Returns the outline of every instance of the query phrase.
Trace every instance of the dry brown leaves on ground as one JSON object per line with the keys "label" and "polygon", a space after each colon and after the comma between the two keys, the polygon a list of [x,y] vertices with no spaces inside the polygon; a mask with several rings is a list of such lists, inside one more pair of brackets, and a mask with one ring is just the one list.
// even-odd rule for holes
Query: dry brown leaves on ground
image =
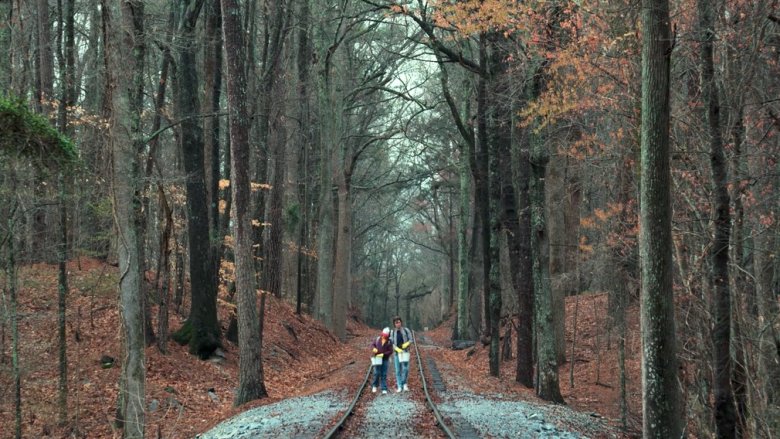
{"label": "dry brown leaves on ground", "polygon": [[[44,264],[21,268],[19,274],[19,323],[23,437],[49,438],[70,437],[77,431],[81,437],[121,437],[112,425],[116,411],[119,371],[121,360],[116,268],[94,260],[82,259],[69,264],[71,288],[67,308],[68,391],[68,422],[66,426],[57,425],[58,342],[55,329],[57,320],[56,267]],[[365,376],[369,343],[379,333],[351,318],[347,324],[349,343],[337,342],[321,324],[307,315],[298,316],[290,305],[273,297],[268,297],[265,315],[264,359],[265,383],[270,397],[236,408],[232,406],[233,393],[237,385],[237,348],[225,340],[226,361],[219,363],[198,360],[176,343],[168,343],[169,353],[164,356],[153,346],[146,349],[146,374],[147,432],[150,436],[166,438],[189,438],[250,407],[267,404],[286,398],[329,390],[341,391],[348,399]],[[616,334],[607,335],[605,330],[606,294],[580,296],[576,329],[574,388],[568,382],[570,362],[560,368],[561,389],[568,404],[581,411],[595,412],[612,420],[619,418],[619,395]],[[470,350],[435,349],[434,356],[452,369],[462,387],[480,393],[498,393],[524,400],[537,400],[532,390],[514,383],[514,361],[501,363],[501,378],[488,377],[487,349],[479,345]],[[13,433],[14,418],[10,331],[7,326],[0,338],[0,433]],[[636,310],[628,311],[629,318],[626,338],[629,411],[636,420],[640,409],[638,320]],[[426,334],[440,346],[450,346],[451,325],[451,320]],[[575,330],[572,318],[577,299],[569,298],[567,302],[567,352],[569,356]],[[233,311],[223,290],[219,304],[219,318],[224,331]],[[180,314],[171,311],[170,328],[175,331],[182,322]],[[112,356],[116,361],[113,367],[102,368],[101,356]]]}

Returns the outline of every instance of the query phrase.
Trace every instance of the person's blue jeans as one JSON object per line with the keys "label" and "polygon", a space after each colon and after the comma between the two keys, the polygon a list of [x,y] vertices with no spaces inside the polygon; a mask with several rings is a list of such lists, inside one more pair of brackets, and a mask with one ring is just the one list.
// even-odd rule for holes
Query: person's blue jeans
{"label": "person's blue jeans", "polygon": [[389,361],[387,357],[383,357],[383,360],[381,365],[374,366],[374,370],[373,387],[379,387],[381,379],[381,390],[387,390],[387,370]]}
{"label": "person's blue jeans", "polygon": [[398,388],[402,389],[407,383],[409,368],[409,362],[399,362],[399,357],[397,354],[392,357],[394,357],[394,365],[396,381]]}

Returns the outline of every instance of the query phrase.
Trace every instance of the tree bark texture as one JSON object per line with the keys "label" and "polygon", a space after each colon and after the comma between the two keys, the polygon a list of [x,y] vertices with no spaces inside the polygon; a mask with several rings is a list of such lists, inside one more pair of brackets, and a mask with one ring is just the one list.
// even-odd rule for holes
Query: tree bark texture
{"label": "tree bark texture", "polygon": [[11,90],[13,66],[14,65],[12,53],[12,1],[2,1],[0,4],[0,53],[9,54],[6,62],[0,63],[0,90]]}
{"label": "tree bark texture", "polygon": [[563,398],[560,392],[553,311],[553,304],[549,270],[549,240],[546,227],[545,208],[545,179],[546,165],[549,160],[549,154],[542,140],[534,134],[531,141],[532,146],[531,155],[531,178],[530,189],[533,273],[534,284],[537,364],[537,395],[545,400],[557,403],[563,403]]}
{"label": "tree bark texture", "polygon": [[[17,273],[15,249],[13,235],[10,235],[7,243],[6,272],[7,286],[10,298],[10,321],[12,344],[11,348],[12,356],[13,398],[14,402],[14,439],[22,439],[22,409],[21,386],[21,377],[19,361],[18,299],[17,284]],[[10,214],[6,220],[7,231],[10,233],[15,230],[14,223],[15,222],[14,213],[16,209],[13,207]],[[12,188],[16,189],[13,181],[14,177],[12,175]]]}
{"label": "tree bark texture", "polygon": [[252,235],[250,211],[249,148],[249,129],[251,120],[247,110],[247,83],[244,56],[246,50],[240,2],[233,0],[222,0],[223,31],[227,63],[227,88],[231,158],[233,235],[235,252],[236,285],[238,301],[239,384],[234,404],[237,406],[247,402],[267,396],[263,375],[260,326],[257,307],[254,265],[252,261]]}
{"label": "tree bark texture", "polygon": [[346,323],[348,300],[351,288],[352,224],[352,204],[350,188],[351,182],[351,160],[352,150],[341,145],[347,151],[342,151],[342,162],[345,169],[340,170],[338,180],[338,214],[335,261],[334,266],[333,297],[333,321],[332,325],[335,336],[341,340],[346,342]]}
{"label": "tree bark texture", "polygon": [[730,215],[730,198],[728,188],[728,165],[724,152],[722,133],[720,123],[720,107],[714,67],[714,6],[711,1],[697,0],[697,7],[699,18],[701,71],[701,83],[705,125],[708,129],[710,148],[710,162],[713,184],[714,233],[712,247],[712,281],[715,325],[713,331],[714,375],[713,390],[715,398],[715,421],[717,436],[721,438],[736,438],[736,412],[731,384],[732,372],[731,347],[731,311],[729,271],[729,252],[731,220]]}
{"label": "tree bark texture", "polygon": [[454,333],[454,339],[464,339],[468,337],[469,315],[469,280],[470,270],[468,237],[467,233],[471,208],[470,204],[471,194],[471,176],[469,164],[469,156],[472,152],[469,142],[464,142],[460,149],[458,162],[459,186],[459,214],[457,230],[458,238],[458,286],[456,331]]}
{"label": "tree bark texture", "polygon": [[204,0],[181,0],[178,46],[179,50],[178,79],[176,98],[176,110],[181,123],[181,145],[184,169],[186,173],[187,201],[187,223],[189,252],[189,264],[191,295],[191,308],[187,323],[191,326],[191,337],[189,341],[189,351],[205,360],[220,344],[220,331],[216,313],[217,291],[217,268],[212,258],[211,231],[208,212],[209,206],[206,189],[203,132],[200,119],[196,118],[200,111],[199,96],[199,81],[197,71],[195,36],[195,29]]}
{"label": "tree bark texture", "polygon": [[[481,336],[483,343],[488,342],[491,336],[490,296],[492,287],[491,282],[491,269],[493,258],[491,247],[490,176],[490,151],[488,127],[488,86],[489,81],[488,74],[483,74],[478,78],[477,87],[477,115],[476,167],[474,175],[475,187],[475,210],[480,219],[478,232],[481,238],[482,265],[480,275],[482,279],[481,316]],[[488,59],[487,36],[482,34],[479,42],[480,64],[483,68],[487,67]]]}
{"label": "tree bark texture", "polygon": [[204,78],[205,90],[203,107],[205,113],[213,115],[204,120],[204,160],[205,180],[207,196],[209,224],[212,258],[218,272],[221,249],[223,238],[219,232],[219,199],[221,118],[219,117],[222,86],[222,66],[223,62],[221,17],[220,0],[207,0],[205,6],[205,23],[206,41],[204,49]]}
{"label": "tree bark texture", "polygon": [[[313,132],[310,123],[310,98],[309,94],[310,86],[310,65],[312,54],[312,49],[309,35],[310,29],[310,10],[309,1],[301,1],[298,17],[299,28],[297,35],[297,51],[296,55],[297,69],[298,124],[296,137],[299,161],[291,164],[288,179],[299,187],[298,194],[297,251],[295,255],[296,263],[296,279],[295,283],[296,297],[296,311],[299,315],[302,311],[304,284],[305,280],[303,274],[307,261],[303,250],[307,243],[307,233],[309,218],[308,193],[309,195],[308,178],[309,145],[313,139]],[[292,179],[292,169],[296,166],[300,166],[296,179]]]}
{"label": "tree bark texture", "polygon": [[672,262],[669,131],[670,127],[670,60],[672,51],[668,0],[642,0],[642,79],[641,136],[640,228],[639,245],[641,269],[641,312],[643,415],[643,438],[678,438],[682,436],[681,399],[677,373],[677,357],[672,279]]}
{"label": "tree bark texture", "polygon": [[317,278],[318,292],[318,316],[326,325],[329,329],[333,329],[333,305],[334,287],[333,283],[335,254],[334,243],[336,237],[334,219],[335,213],[333,191],[333,173],[334,151],[341,140],[341,129],[343,115],[341,98],[337,95],[329,65],[331,59],[327,59],[325,68],[319,79],[319,112],[322,122],[320,133],[320,185],[318,227],[317,232],[318,256],[318,274]]}
{"label": "tree bark texture", "polygon": [[110,122],[113,135],[113,199],[118,242],[120,304],[125,352],[123,357],[120,393],[122,412],[123,434],[125,438],[143,438],[145,422],[145,354],[143,297],[140,248],[143,244],[140,240],[140,165],[137,153],[142,134],[141,129],[142,92],[145,49],[143,31],[143,3],[135,0],[121,3],[121,10],[102,2],[110,21],[105,28],[114,30],[108,36],[106,51],[109,63],[109,87],[111,98],[111,115]]}
{"label": "tree bark texture", "polygon": [[59,198],[59,211],[60,215],[59,228],[58,263],[58,335],[59,373],[58,398],[59,422],[62,426],[67,422],[68,416],[67,404],[68,394],[68,372],[66,326],[66,311],[68,291],[67,259],[68,237],[67,211],[66,204],[66,177],[61,169],[58,174]]}
{"label": "tree bark texture", "polygon": [[[59,383],[58,394],[59,420],[60,424],[66,424],[68,417],[67,401],[68,397],[68,375],[66,329],[66,310],[68,291],[67,253],[68,245],[68,214],[66,192],[69,187],[68,182],[67,169],[61,169],[58,174],[60,212],[58,258],[58,324],[59,346]],[[64,68],[64,79],[61,94],[59,113],[59,126],[61,131],[67,135],[72,136],[73,130],[69,125],[68,113],[75,100],[75,91],[74,87],[75,73],[74,37],[75,17],[75,0],[66,0],[65,5],[65,12],[61,11],[60,24],[64,34],[64,59],[61,63]]]}
{"label": "tree bark texture", "polygon": [[[51,27],[50,9],[48,0],[37,0],[37,39],[35,64],[37,68],[35,106],[37,111],[47,117],[53,122],[56,118],[51,113],[54,107],[54,72],[53,41]],[[42,261],[52,262],[51,258],[47,258],[47,231],[48,225],[47,210],[44,206],[42,201],[45,196],[45,185],[39,184],[35,186],[35,203],[42,204],[35,208],[31,215],[31,222],[29,244],[30,253],[28,258],[31,262]],[[43,181],[42,176],[37,176],[36,181]]]}
{"label": "tree bark texture", "polygon": [[282,244],[284,235],[283,212],[283,203],[285,191],[286,165],[286,144],[287,140],[285,114],[286,83],[282,78],[282,73],[286,67],[283,63],[284,59],[284,47],[283,43],[287,33],[287,9],[285,1],[278,0],[265,3],[266,14],[268,19],[264,40],[264,54],[262,58],[265,64],[262,76],[262,83],[264,110],[261,116],[261,143],[266,146],[267,166],[265,173],[270,184],[269,194],[265,199],[266,204],[264,211],[266,225],[262,228],[264,248],[262,285],[263,289],[278,297],[282,297]]}
{"label": "tree bark texture", "polygon": [[[513,268],[512,277],[518,304],[517,349],[517,359],[515,380],[528,388],[533,387],[534,360],[533,347],[534,314],[534,293],[531,236],[530,182],[531,176],[529,134],[524,132],[512,147],[512,176],[516,186],[517,196],[516,203],[517,229],[514,242],[510,241],[510,261],[515,257],[515,263],[510,262]],[[507,220],[510,221],[510,232],[515,226],[511,224],[512,219],[507,210]],[[506,203],[511,203],[507,197]]]}
{"label": "tree bark texture", "polygon": [[37,32],[38,39],[37,44],[38,75],[37,80],[38,86],[37,103],[41,112],[50,109],[52,104],[47,101],[54,99],[53,92],[54,72],[50,13],[48,0],[37,0],[38,11]]}

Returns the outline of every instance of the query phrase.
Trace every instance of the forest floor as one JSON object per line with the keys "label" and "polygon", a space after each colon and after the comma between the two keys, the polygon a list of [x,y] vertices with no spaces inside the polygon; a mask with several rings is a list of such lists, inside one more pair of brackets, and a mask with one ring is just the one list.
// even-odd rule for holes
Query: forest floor
{"label": "forest floor", "polygon": [[[18,303],[23,437],[48,438],[82,437],[97,438],[122,437],[112,423],[116,410],[120,356],[120,323],[117,302],[117,269],[98,261],[83,258],[69,263],[70,287],[67,310],[67,335],[69,392],[67,424],[61,427],[57,422],[58,344],[55,327],[57,320],[57,270],[55,265],[38,264],[19,269]],[[167,439],[192,437],[245,410],[291,398],[333,390],[348,395],[357,388],[363,375],[355,373],[356,367],[362,370],[366,354],[354,339],[368,339],[374,331],[352,317],[346,326],[352,343],[339,343],[320,324],[307,315],[296,316],[293,305],[269,296],[265,317],[264,360],[265,383],[270,397],[236,408],[231,405],[238,375],[237,347],[225,340],[225,361],[201,361],[187,353],[187,348],[170,341],[168,355],[161,354],[154,345],[146,349],[147,436]],[[605,333],[606,294],[580,295],[576,329],[572,323],[567,328],[567,354],[576,333],[574,375],[574,388],[569,383],[570,362],[564,363],[560,370],[562,392],[567,404],[575,410],[603,418],[615,426],[620,418],[617,339],[614,333],[609,341]],[[500,378],[487,377],[487,350],[478,343],[474,348],[457,351],[438,348],[435,361],[444,362],[475,389],[514,399],[540,403],[532,391],[514,383],[514,361],[502,362]],[[626,350],[629,437],[635,435],[641,414],[638,321],[636,308],[629,311]],[[13,437],[14,413],[10,326],[0,324],[0,438]],[[446,323],[426,334],[437,344],[449,347],[450,325]],[[218,313],[224,331],[233,308],[225,299],[223,290]],[[6,291],[7,279],[0,276],[4,291],[1,306],[10,311],[10,299]],[[176,330],[182,322],[181,315],[171,311],[170,330]],[[103,368],[100,360],[104,355],[117,359],[113,367]],[[570,297],[567,301],[567,316],[573,316],[577,300]]]}

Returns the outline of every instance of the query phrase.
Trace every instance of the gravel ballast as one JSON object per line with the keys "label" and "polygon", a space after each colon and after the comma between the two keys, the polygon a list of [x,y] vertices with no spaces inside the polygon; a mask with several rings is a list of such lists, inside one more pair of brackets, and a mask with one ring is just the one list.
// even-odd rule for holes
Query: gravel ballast
{"label": "gravel ballast", "polygon": [[380,437],[394,438],[399,437],[417,437],[414,430],[415,417],[425,413],[424,407],[416,401],[411,398],[408,392],[397,393],[393,390],[385,395],[380,393],[364,395],[367,400],[364,415],[358,428],[360,436],[369,438]]}
{"label": "gravel ballast", "polygon": [[[438,406],[444,418],[466,420],[482,437],[505,438],[525,438],[576,439],[591,437],[603,437],[604,430],[608,430],[599,420],[588,415],[574,411],[564,406],[544,406],[522,401],[506,400],[495,397],[483,396],[468,392],[447,392]],[[576,431],[586,431],[585,435]],[[590,431],[597,436],[589,436]]]}
{"label": "gravel ballast", "polygon": [[308,396],[292,398],[275,403],[251,409],[223,422],[207,432],[201,434],[195,437],[203,439],[238,439],[261,438],[309,438],[316,437],[329,422],[348,407],[347,398],[329,391]]}

